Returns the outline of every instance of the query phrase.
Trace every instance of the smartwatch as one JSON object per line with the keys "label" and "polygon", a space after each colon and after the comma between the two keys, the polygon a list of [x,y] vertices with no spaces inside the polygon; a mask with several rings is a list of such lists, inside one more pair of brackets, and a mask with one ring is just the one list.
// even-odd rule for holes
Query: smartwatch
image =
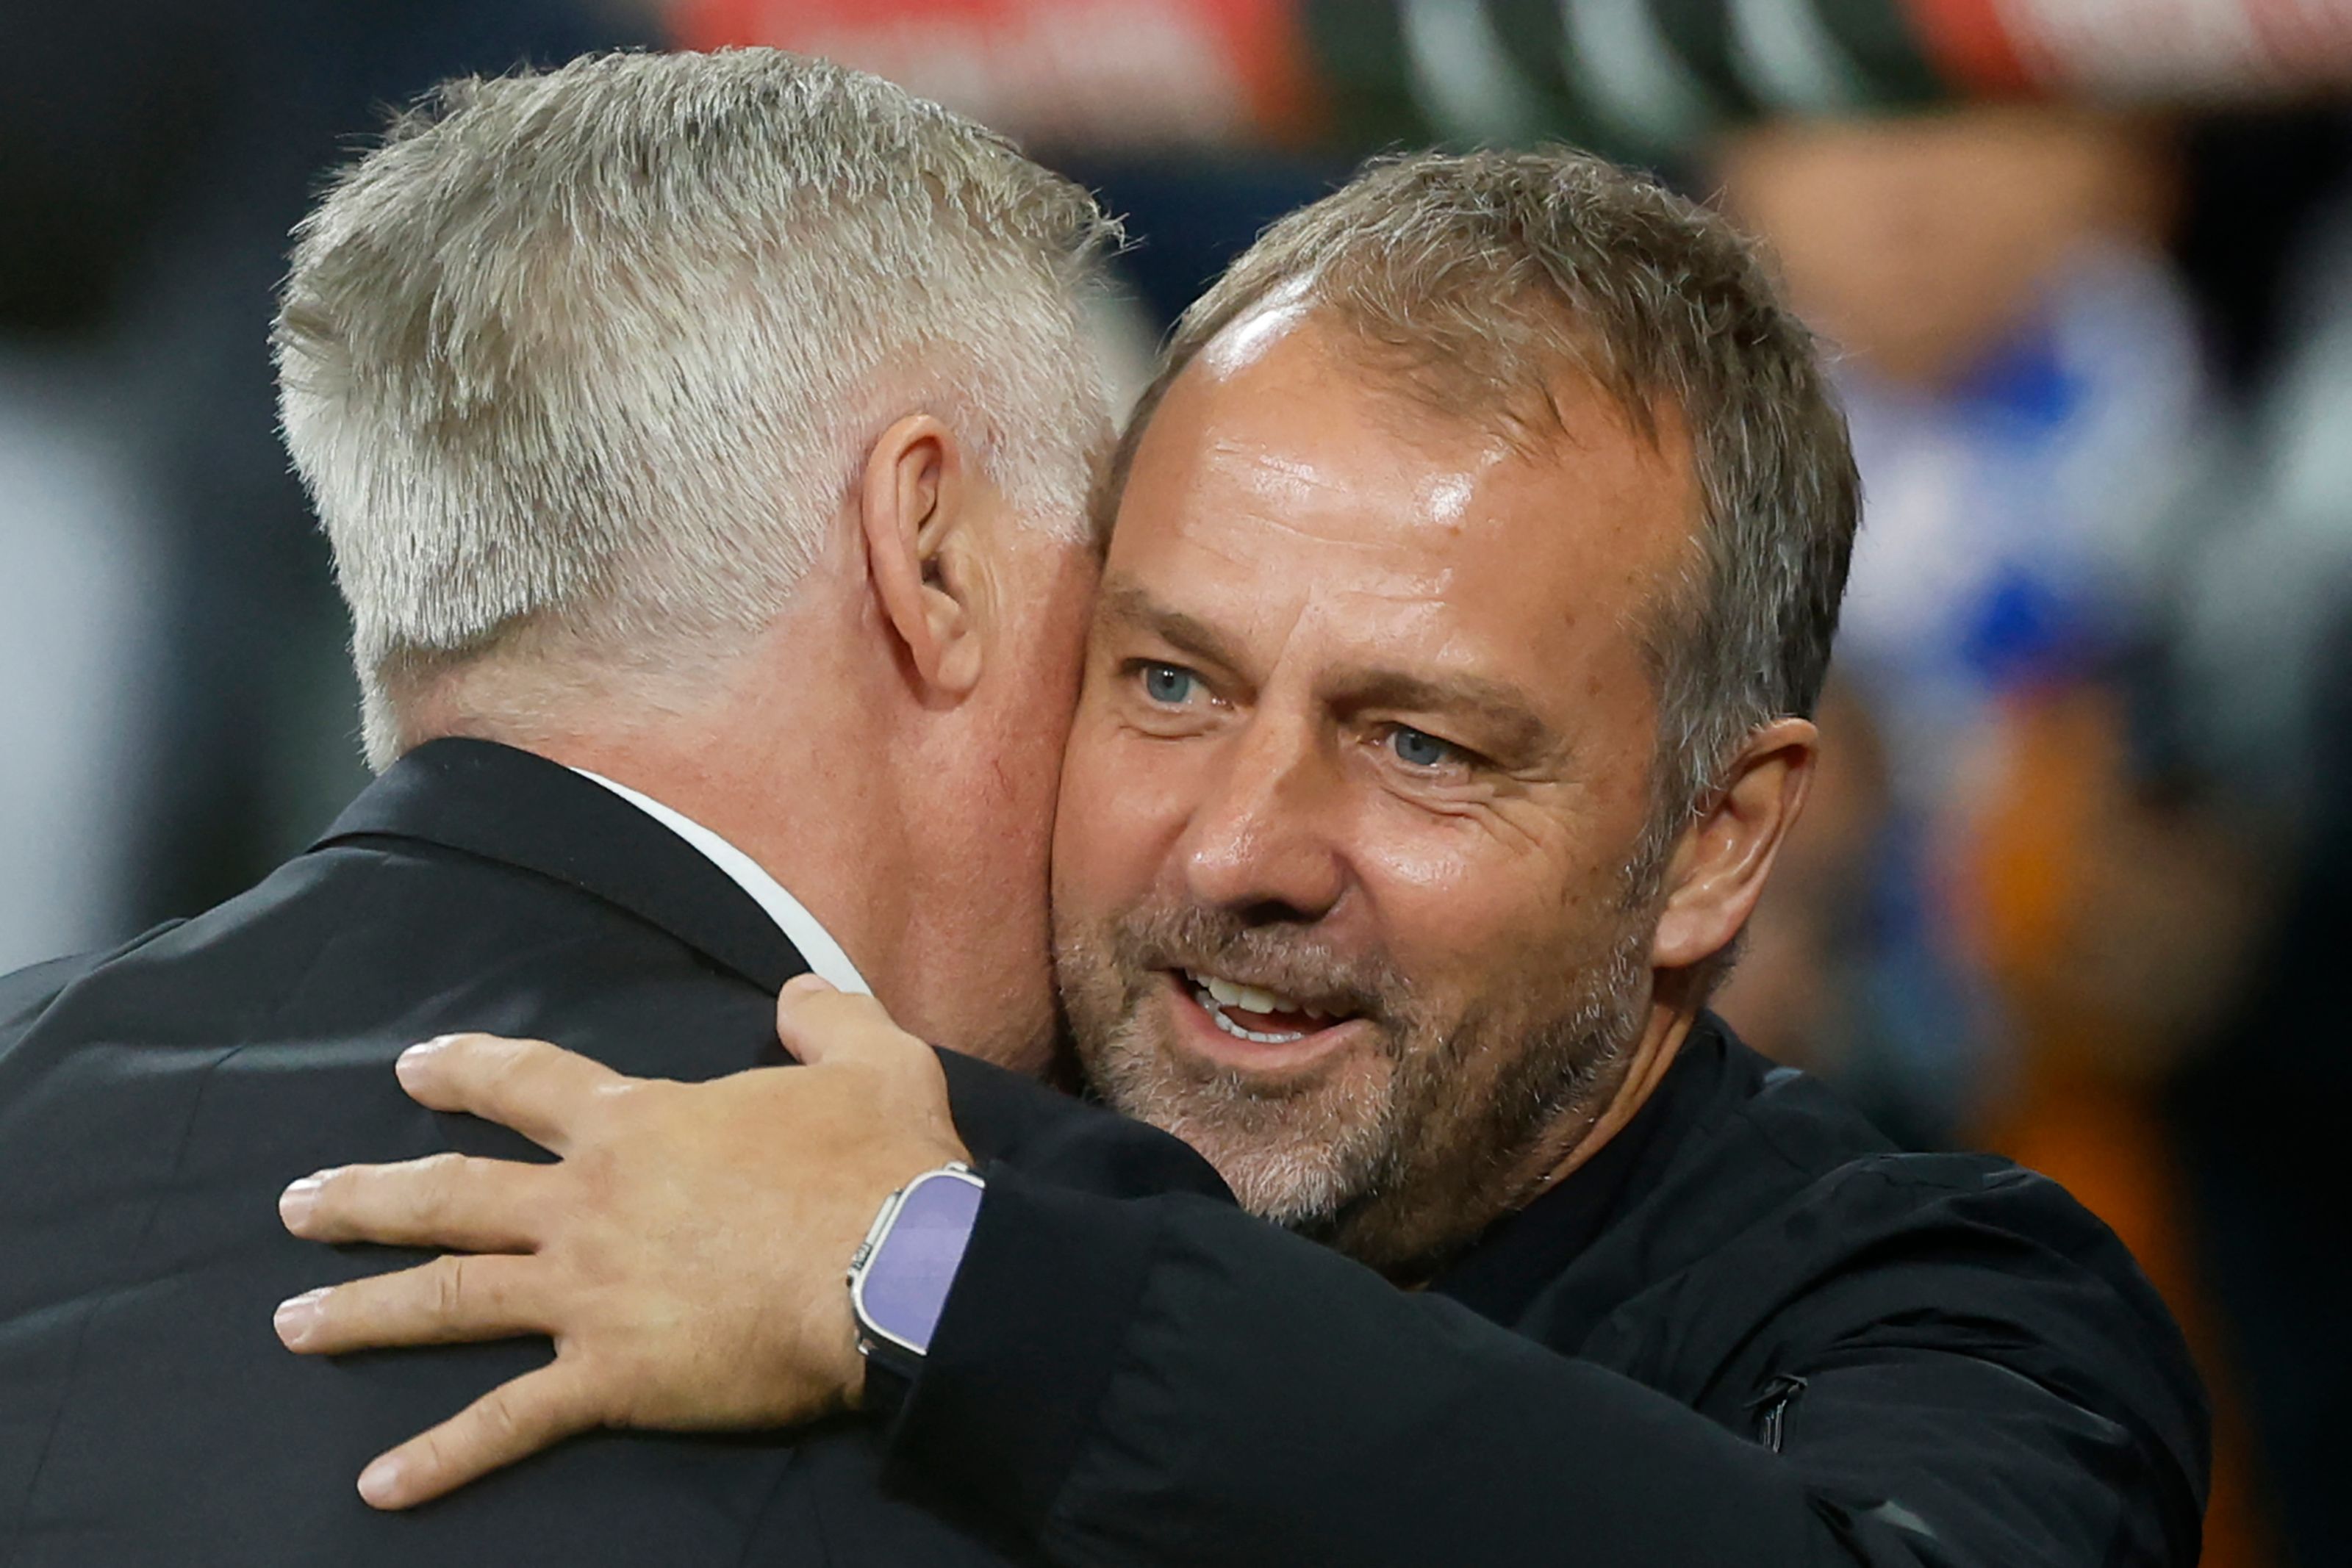
{"label": "smartwatch", "polygon": [[[984,1180],[965,1164],[952,1163],[918,1176],[885,1200],[845,1275],[858,1332],[858,1350],[867,1360],[869,1390],[895,1404],[921,1367],[971,1233],[985,1188]],[[878,1365],[894,1375],[896,1385],[877,1390],[871,1370]]]}

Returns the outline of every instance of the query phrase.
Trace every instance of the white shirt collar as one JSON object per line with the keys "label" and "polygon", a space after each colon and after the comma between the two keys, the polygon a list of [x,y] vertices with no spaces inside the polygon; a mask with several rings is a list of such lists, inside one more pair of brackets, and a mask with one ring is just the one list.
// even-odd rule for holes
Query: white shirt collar
{"label": "white shirt collar", "polygon": [[815,917],[754,861],[719,834],[677,810],[626,786],[583,768],[572,769],[628,800],[685,841],[741,887],[771,917],[814,973],[842,991],[869,996],[871,990],[843,949]]}

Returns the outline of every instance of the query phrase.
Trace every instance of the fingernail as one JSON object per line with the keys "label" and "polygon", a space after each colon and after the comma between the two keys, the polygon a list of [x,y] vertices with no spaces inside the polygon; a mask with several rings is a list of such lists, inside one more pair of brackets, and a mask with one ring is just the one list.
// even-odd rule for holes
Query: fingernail
{"label": "fingernail", "polygon": [[427,1066],[458,1037],[453,1035],[443,1035],[412,1045],[402,1051],[395,1061],[395,1076],[406,1085],[416,1073]]}
{"label": "fingernail", "polygon": [[812,994],[828,992],[837,989],[829,981],[812,972],[794,977],[784,985],[783,990]]}
{"label": "fingernail", "polygon": [[362,1498],[373,1507],[388,1507],[394,1500],[402,1478],[403,1463],[397,1457],[387,1455],[377,1458],[364,1469],[358,1480],[358,1490]]}
{"label": "fingernail", "polygon": [[281,1220],[289,1228],[298,1230],[309,1218],[315,1208],[327,1172],[322,1171],[295,1181],[282,1192],[278,1205]]}
{"label": "fingernail", "polygon": [[402,1068],[424,1062],[451,1044],[458,1036],[452,1034],[444,1034],[410,1046],[401,1051],[395,1065]]}
{"label": "fingernail", "polygon": [[327,1288],[320,1288],[290,1298],[279,1304],[273,1314],[273,1324],[282,1343],[290,1348],[299,1347],[316,1326],[320,1314],[320,1304],[328,1292]]}

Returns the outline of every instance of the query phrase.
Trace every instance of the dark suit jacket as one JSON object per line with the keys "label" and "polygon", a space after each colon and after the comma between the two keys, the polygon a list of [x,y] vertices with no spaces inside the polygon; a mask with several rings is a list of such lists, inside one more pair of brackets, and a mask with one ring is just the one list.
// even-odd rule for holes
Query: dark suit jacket
{"label": "dark suit jacket", "polygon": [[[421,1109],[399,1092],[390,1064],[405,1044],[460,1028],[554,1039],[634,1074],[699,1079],[782,1060],[772,1039],[772,992],[806,965],[749,896],[690,847],[625,801],[550,761],[483,742],[442,741],[419,749],[366,791],[319,844],[237,900],[101,956],[62,960],[0,980],[0,1564],[19,1568],[148,1564],[918,1563],[996,1562],[982,1542],[881,1494],[870,1427],[845,1425],[797,1440],[600,1433],[407,1516],[373,1513],[352,1490],[363,1461],[549,1354],[541,1340],[330,1360],[292,1356],[273,1337],[270,1310],[284,1296],[409,1260],[382,1249],[330,1249],[291,1239],[276,1218],[275,1196],[290,1180],[330,1163],[400,1160],[452,1148],[512,1157],[535,1152],[499,1128]],[[1107,1195],[1221,1187],[1182,1145],[949,1053],[956,1120],[976,1155]]]}

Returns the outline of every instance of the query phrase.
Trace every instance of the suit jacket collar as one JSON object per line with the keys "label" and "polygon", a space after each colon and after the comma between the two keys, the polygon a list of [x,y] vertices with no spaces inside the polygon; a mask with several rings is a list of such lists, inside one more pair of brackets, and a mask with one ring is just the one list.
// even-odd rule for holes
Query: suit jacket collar
{"label": "suit jacket collar", "polygon": [[312,849],[373,837],[405,838],[442,845],[545,876],[626,909],[771,993],[809,967],[763,909],[731,878],[668,829],[617,794],[555,762],[505,745],[468,738],[443,738],[411,750],[358,797]]}

